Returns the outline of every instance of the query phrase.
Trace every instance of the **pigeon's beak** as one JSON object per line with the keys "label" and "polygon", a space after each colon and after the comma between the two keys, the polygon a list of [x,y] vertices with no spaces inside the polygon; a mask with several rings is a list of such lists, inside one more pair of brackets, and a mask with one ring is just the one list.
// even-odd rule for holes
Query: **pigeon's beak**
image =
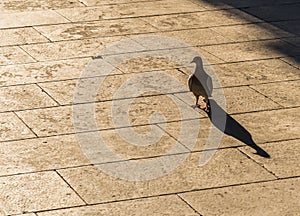
{"label": "pigeon's beak", "polygon": [[195,63],[194,60],[189,63]]}

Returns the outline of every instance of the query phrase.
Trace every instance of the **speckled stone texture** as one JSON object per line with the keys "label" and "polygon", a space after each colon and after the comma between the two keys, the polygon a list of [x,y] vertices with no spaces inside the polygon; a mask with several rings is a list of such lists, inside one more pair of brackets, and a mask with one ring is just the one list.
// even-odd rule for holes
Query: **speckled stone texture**
{"label": "speckled stone texture", "polygon": [[[298,0],[273,1],[243,0],[64,0],[0,0],[0,215],[47,216],[149,215],[194,216],[226,215],[230,216],[251,215],[299,215],[300,209],[300,154],[300,105],[299,98],[300,65]],[[197,53],[201,55],[205,69],[213,79],[214,83],[211,114],[191,107],[195,100],[187,85],[188,76],[194,72],[196,64],[190,63]]]}

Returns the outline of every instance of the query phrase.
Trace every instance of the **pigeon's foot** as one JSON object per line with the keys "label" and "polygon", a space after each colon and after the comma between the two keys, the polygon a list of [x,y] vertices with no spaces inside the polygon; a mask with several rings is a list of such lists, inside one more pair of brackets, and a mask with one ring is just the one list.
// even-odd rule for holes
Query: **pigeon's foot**
{"label": "pigeon's foot", "polygon": [[206,112],[209,113],[210,111],[210,107],[211,106],[207,105],[202,109]]}

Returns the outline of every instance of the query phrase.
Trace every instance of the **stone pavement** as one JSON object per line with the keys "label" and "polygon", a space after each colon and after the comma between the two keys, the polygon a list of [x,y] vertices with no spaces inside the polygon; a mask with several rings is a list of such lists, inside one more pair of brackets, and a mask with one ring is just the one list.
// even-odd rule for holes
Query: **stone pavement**
{"label": "stone pavement", "polygon": [[[274,1],[202,0],[30,0],[1,0],[0,5],[0,122],[0,215],[48,216],[53,215],[262,215],[300,215],[300,122],[299,81],[300,77],[299,36],[299,0]],[[213,151],[205,147],[210,131],[214,126],[203,110],[193,110],[189,105],[194,102],[192,94],[188,92],[186,82],[193,69],[163,57],[170,52],[191,62],[189,47],[180,47],[159,38],[179,38],[201,54],[210,64],[222,87],[226,100],[227,114],[231,117],[217,151],[204,167],[199,165],[199,157]],[[151,91],[137,97],[127,92],[119,97],[113,95],[128,80],[137,76],[149,77],[139,81],[142,87],[153,85],[149,80],[164,87],[163,91]],[[100,133],[104,144],[122,159],[116,159],[97,149],[86,149],[96,157],[91,159],[83,146],[94,142]],[[129,100],[133,103],[128,108],[130,128],[120,124],[112,113],[113,106],[120,110]],[[95,101],[95,119],[98,130],[90,130],[86,117],[94,114],[88,113],[88,109]],[[272,157],[266,158],[257,155],[250,146],[252,139]],[[75,91],[83,91],[102,83],[98,91],[91,91],[74,101]],[[110,45],[125,39],[129,45],[105,52]],[[121,134],[134,133],[138,135],[147,134],[134,146],[135,136],[124,139]],[[158,111],[164,115],[163,119],[150,121],[150,115]],[[133,164],[139,166],[147,163],[153,166],[143,167],[142,172],[126,165]],[[132,58],[120,65],[115,60],[123,56]],[[161,78],[159,72],[174,78],[175,83]],[[159,36],[157,40],[145,42],[143,36]],[[111,70],[110,75],[101,74],[105,67]],[[155,57],[152,53],[159,53],[162,57]],[[83,74],[89,68],[92,74]],[[147,53],[142,57],[136,57],[141,53]],[[79,118],[76,126],[74,118]],[[155,163],[158,159],[165,163]],[[155,143],[147,145],[149,140]],[[102,56],[94,58],[102,52]],[[154,179],[145,180],[149,176]],[[168,170],[174,164],[174,169]]]}

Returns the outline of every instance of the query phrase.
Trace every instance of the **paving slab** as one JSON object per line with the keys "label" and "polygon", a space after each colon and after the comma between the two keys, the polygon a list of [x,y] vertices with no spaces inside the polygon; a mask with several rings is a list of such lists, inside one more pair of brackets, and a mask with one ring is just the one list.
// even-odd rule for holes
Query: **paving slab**
{"label": "paving slab", "polygon": [[7,175],[17,174],[21,173],[43,171],[48,170],[52,170],[60,168],[79,166],[90,164],[89,160],[87,160],[80,147],[75,136],[73,135],[67,135],[65,136],[60,136],[44,138],[17,141],[1,143],[0,153],[1,155],[1,166],[0,176]]}
{"label": "paving slab", "polygon": [[229,6],[239,8],[244,8],[251,7],[256,8],[254,7],[269,6],[274,6],[274,5],[278,6],[291,3],[296,3],[300,1],[296,0],[286,0],[278,1],[274,2],[273,0],[269,0],[263,1],[264,2],[258,0],[248,1],[230,0],[220,0],[222,1],[216,0],[212,0],[214,1],[210,1],[215,5],[219,5],[218,4],[222,3]]}
{"label": "paving slab", "polygon": [[30,12],[26,11],[22,12],[6,13],[1,13],[0,18],[0,28],[4,28],[23,27],[37,25],[54,24],[70,22],[62,16],[53,11],[49,10],[46,11],[32,11]]}
{"label": "paving slab", "polygon": [[142,18],[154,26],[161,30],[167,30],[171,31],[183,29],[198,28],[204,28],[216,26],[229,25],[239,24],[253,22],[259,22],[260,20],[256,18],[245,13],[235,9],[227,10],[206,11],[194,13],[190,13],[173,15],[165,15],[149,17]]}
{"label": "paving slab", "polygon": [[[143,56],[130,58],[130,59],[120,64],[122,57],[126,59],[127,54],[122,54],[118,56],[104,57],[105,60],[119,69],[123,72],[127,74],[130,73],[136,73],[143,72],[158,71],[167,72],[169,71],[165,69],[170,69],[179,68],[184,71],[183,72],[188,74],[187,69],[182,68],[183,66],[179,63],[167,58],[163,56],[164,52],[160,51],[160,52],[152,52],[148,51],[150,52],[143,52],[144,54]],[[152,54],[158,53],[158,56],[152,56]],[[165,50],[166,53],[170,50]],[[169,72],[172,71],[171,69]]]}
{"label": "paving slab", "polygon": [[[18,216],[36,216],[36,214],[34,213],[27,213],[23,214],[15,214]],[[5,215],[4,212],[3,215]],[[0,211],[0,213],[1,213],[1,212]]]}
{"label": "paving slab", "polygon": [[279,140],[283,140],[294,139],[299,138],[299,123],[294,120],[299,118],[299,114],[298,112],[299,108],[293,108],[289,109],[283,109],[268,111],[253,113],[243,114],[234,116],[235,119],[247,128],[252,135],[254,140],[258,143],[269,142]]}
{"label": "paving slab", "polygon": [[[107,175],[101,169],[113,169],[122,164],[115,163],[99,165],[99,169],[93,166],[87,167],[60,170],[59,172],[88,203],[96,203],[108,201],[120,200],[148,196],[171,193],[175,193],[197,189],[221,186],[254,181],[274,179],[273,175],[266,171],[261,167],[241,154],[236,150],[233,149],[229,150],[219,150],[207,165],[203,167],[199,166],[199,153],[191,154],[184,163],[180,164],[176,170],[169,174],[155,180],[147,181],[134,182],[123,180]],[[170,157],[182,157],[182,155],[175,155]],[[143,163],[143,161],[136,161],[136,163]],[[133,172],[131,175],[135,175]]]}
{"label": "paving slab", "polygon": [[269,143],[262,146],[270,155],[272,155],[270,160],[263,159],[254,154],[248,154],[252,151],[247,147],[239,148],[244,152],[260,164],[269,170],[273,173],[280,178],[283,178],[296,176],[300,176],[299,159],[298,161],[299,155],[299,150],[300,146],[299,143],[299,139],[291,140],[279,142]]}
{"label": "paving slab", "polygon": [[122,216],[131,215],[177,215],[181,215],[194,216],[198,215],[195,211],[186,205],[180,198],[175,195],[169,196],[163,196],[136,200],[120,202],[105,204],[83,207],[68,209],[46,212],[38,213],[39,216],[49,216],[54,215],[58,216],[67,215],[88,215],[92,216],[105,215],[118,215]]}
{"label": "paving slab", "polygon": [[46,94],[38,86],[33,84],[34,85],[23,85],[7,87],[1,87],[0,90],[0,99],[2,102],[0,106],[0,112],[11,111],[29,109],[37,108],[54,106],[59,105],[54,101]]}
{"label": "paving slab", "polygon": [[204,28],[206,29],[193,29],[187,30],[175,31],[167,32],[163,34],[169,37],[178,39],[183,41],[193,46],[210,45],[215,44],[219,44],[231,42],[233,41],[229,38],[225,37],[221,34],[209,28]]}
{"label": "paving slab", "polygon": [[[78,81],[77,79],[75,80],[70,80],[55,82],[48,82],[39,84],[43,90],[49,94],[53,98],[61,105],[73,104],[72,103],[76,87]],[[91,78],[89,82],[90,83],[96,82],[97,84],[97,80],[99,82],[101,78]],[[88,102],[90,101],[85,101]]]}
{"label": "paving slab", "polygon": [[300,45],[300,37],[291,37],[293,38],[288,38],[282,39],[285,41],[295,46],[299,47]]}
{"label": "paving slab", "polygon": [[35,136],[30,130],[14,113],[10,112],[5,112],[7,113],[0,113],[1,119],[0,129],[1,133],[0,137],[0,141],[4,141],[29,138],[35,137]]}
{"label": "paving slab", "polygon": [[227,112],[230,114],[233,113],[239,113],[256,111],[280,108],[281,106],[274,102],[270,99],[266,97],[263,93],[261,94],[252,89],[247,86],[246,86],[241,87],[225,88],[223,89],[226,99]]}
{"label": "paving slab", "polygon": [[300,208],[299,198],[299,178],[293,178],[295,179],[290,179],[245,185],[207,190],[197,192],[193,192],[179,195],[199,212],[204,215],[259,215],[263,213],[265,215],[298,215]]}
{"label": "paving slab", "polygon": [[[224,63],[224,61],[211,54],[204,50],[199,47],[195,47],[179,39],[177,39],[166,36],[166,34],[142,34],[140,35],[131,35],[128,37],[137,43],[142,44],[144,50],[135,53],[129,52],[122,54],[111,55],[103,56],[103,59],[109,63],[117,67],[126,73],[131,72],[137,72],[155,70],[162,70],[166,68],[180,68],[185,73],[190,74],[194,72],[195,64],[191,63],[192,59],[197,55],[201,56],[203,60],[203,64],[206,66],[213,64]],[[121,62],[125,59],[125,62]]]}
{"label": "paving slab", "polygon": [[20,47],[15,46],[12,46],[8,47],[0,47],[0,65],[7,65],[14,64],[25,63],[36,62],[36,60],[34,59],[20,48]]}
{"label": "paving slab", "polygon": [[[73,116],[73,109],[75,109],[75,113],[77,120],[81,120],[80,125],[77,125],[79,131],[100,130],[117,127],[115,123],[119,123],[118,127],[140,125],[157,123],[167,121],[173,121],[185,119],[199,118],[200,114],[189,106],[171,95],[164,95],[160,96],[154,96],[120,100],[95,103],[95,119],[93,113],[90,113],[91,104],[85,104],[70,106],[64,106],[26,111],[20,111],[16,113],[22,119],[40,136],[55,135],[69,133],[74,133]],[[112,106],[114,106],[116,114],[122,112],[123,106],[128,110],[128,114],[122,114],[122,117],[128,117],[129,125],[125,122],[116,122],[117,117],[112,115]],[[160,113],[164,115],[164,119],[159,115],[153,118],[153,123],[149,121],[150,116],[155,113]],[[98,124],[94,127],[91,121],[94,121]],[[131,103],[130,107],[126,108],[128,103]],[[94,118],[86,118],[90,116]]]}
{"label": "paving slab", "polygon": [[[82,0],[83,3],[88,6],[93,6],[111,4],[119,4],[135,2],[141,2],[150,1],[148,0]],[[159,0],[150,0],[153,1],[161,1]]]}
{"label": "paving slab", "polygon": [[[230,64],[214,65],[212,66],[220,81],[223,87],[244,85],[265,83],[274,82],[279,82],[283,81],[299,79],[300,70],[283,61],[279,59],[271,59],[267,60],[261,60],[245,62],[235,63]],[[283,60],[287,61],[289,60],[284,58]]]}
{"label": "paving slab", "polygon": [[[214,126],[208,118],[201,118],[194,120],[189,120],[185,121],[185,125],[189,125],[189,133],[184,136],[185,137],[180,137],[181,129],[183,122],[180,121],[163,124],[159,124],[160,128],[161,127],[173,137],[185,146],[191,151],[199,151],[215,149],[220,148],[235,147],[240,146],[245,144],[232,137],[222,134],[221,138],[220,143],[215,143],[214,142],[215,146],[208,146],[207,144],[209,136],[211,130]],[[194,140],[195,134],[196,132],[196,140]]]}
{"label": "paving slab", "polygon": [[255,40],[259,40],[274,39],[279,38],[290,37],[294,36],[294,35],[281,29],[269,24],[265,23],[257,23],[253,24],[248,24],[229,26],[214,27],[210,29],[216,32],[227,38],[229,38],[234,42],[239,42]]}
{"label": "paving slab", "polygon": [[[193,12],[198,11],[202,9],[201,7],[197,7],[192,3],[188,1],[174,1],[166,0],[164,1],[151,1],[135,2],[123,4],[101,5],[94,7],[81,8],[71,9],[66,9],[58,10],[58,12],[69,19],[73,22],[80,21],[91,21],[105,19],[127,18],[132,17],[150,16],[163,14],[187,12]],[[156,10],[153,10],[154,6]],[[159,7],[156,7],[158,5],[159,3]]]}
{"label": "paving slab", "polygon": [[85,204],[59,176],[56,172],[42,172],[38,173],[0,177],[0,190],[2,195],[6,199],[0,201],[0,205],[6,214],[14,214],[44,210],[55,208],[59,208],[80,205]]}
{"label": "paving slab", "polygon": [[153,126],[140,126],[129,128],[125,128],[85,133],[81,133],[76,135],[77,138],[82,150],[92,164],[97,164],[108,163],[124,161],[126,166],[130,159],[134,160],[146,158],[156,158],[162,155],[169,155],[180,154],[190,152],[187,148],[175,140],[156,126],[152,125]]}
{"label": "paving slab", "polygon": [[49,41],[33,28],[29,27],[29,28],[7,29],[0,30],[0,36],[2,39],[0,42],[0,46],[4,46],[19,45],[34,43],[46,42]]}
{"label": "paving slab", "polygon": [[[119,79],[119,78],[114,76],[110,76],[106,78],[106,79],[102,77],[98,77],[76,80],[78,79],[65,81],[53,82],[41,83],[40,86],[52,97],[61,105],[71,105],[73,102],[74,96],[76,89],[76,88],[85,89],[83,88],[89,85],[93,85],[96,87],[99,83],[99,85],[106,80],[110,80],[110,82],[112,82]],[[82,95],[80,102],[83,103],[89,102],[100,101],[112,100],[112,97],[106,97],[105,98],[103,94],[98,94],[98,92],[90,92],[88,98],[86,95]],[[109,94],[114,92],[118,89],[113,85],[113,83],[108,83],[113,91],[113,92],[108,91],[104,90],[100,91]],[[118,87],[118,81],[114,84]],[[103,90],[103,86],[102,84],[102,89],[100,85],[99,87]]]}
{"label": "paving slab", "polygon": [[79,78],[84,70],[86,66],[92,59],[90,58],[81,58],[77,59],[63,60],[56,61],[40,62],[24,64],[14,65],[0,66],[0,85],[3,86],[15,85],[24,84],[30,84],[40,82],[55,81],[62,80]]}
{"label": "paving slab", "polygon": [[291,55],[297,55],[298,51],[292,46],[280,40],[269,40],[267,41],[257,41],[238,43],[230,44],[226,44],[201,47],[203,49],[228,62],[233,62],[244,61],[264,59],[273,58],[283,57],[288,54]]}
{"label": "paving slab", "polygon": [[299,21],[300,20],[286,20],[282,21],[271,22],[273,26],[274,25],[275,25],[280,28],[286,31],[295,34],[293,35],[298,35],[300,34]]}
{"label": "paving slab", "polygon": [[[120,12],[119,17],[145,16],[148,16],[164,14],[181,13],[194,12],[203,10],[205,9],[200,6],[198,6],[191,2],[187,0],[166,0],[162,1],[154,1],[140,2],[125,4],[118,4],[115,9],[115,10]],[[155,10],[152,9],[155,7]],[[156,6],[159,5],[159,7]]]}
{"label": "paving slab", "polygon": [[253,15],[259,17],[264,20],[267,21],[273,21],[288,20],[299,19],[300,17],[300,16],[297,9],[300,5],[299,1],[298,3],[291,4],[277,5],[261,6],[255,7],[251,7],[244,9],[244,10]]}
{"label": "paving slab", "polygon": [[178,142],[156,125],[152,125],[150,126],[136,126],[129,128],[124,128],[108,130],[105,130],[97,132],[77,134],[76,136],[83,151],[92,164],[101,163],[107,163],[140,159],[158,157],[158,156],[180,154],[190,152],[187,148]]}
{"label": "paving slab", "polygon": [[36,216],[36,214],[32,213],[29,213],[25,214],[20,214],[20,216]]}
{"label": "paving slab", "polygon": [[297,98],[299,98],[300,94],[299,95],[300,80],[296,80],[294,81],[290,81],[273,83],[258,85],[250,86],[265,95],[269,98],[285,107],[292,107],[299,106],[300,104]]}
{"label": "paving slab", "polygon": [[[152,123],[156,123],[168,121],[173,121],[187,119],[193,119],[201,117],[201,114],[193,109],[188,105],[172,95],[160,95],[158,96],[141,97],[134,99],[122,100],[116,101],[116,104],[120,105],[121,107],[117,106],[115,111],[121,111],[123,108],[121,103],[118,104],[118,102],[123,102],[128,103],[126,102],[132,101],[130,105],[129,116],[130,122],[132,125],[139,124],[148,124],[152,120],[148,118],[153,116]],[[163,115],[164,117],[160,116]]]}
{"label": "paving slab", "polygon": [[232,9],[233,7],[228,4],[226,4],[220,1],[216,0],[208,2],[206,1],[190,0],[192,2],[200,6],[205,7],[208,11],[211,10],[215,10],[228,9]]}
{"label": "paving slab", "polygon": [[[64,105],[71,104],[74,102],[87,103],[85,102],[103,101],[121,99],[136,97],[131,90],[131,83],[134,83],[136,89],[142,88],[147,84],[153,82],[157,83],[151,89],[151,85],[144,94],[141,93],[136,96],[148,95],[169,94],[182,91],[185,91],[187,75],[183,74],[176,69],[159,71],[147,72],[138,74],[134,73],[128,74],[121,74],[112,76],[100,77],[96,77],[77,80],[69,80],[65,81],[41,83],[40,86],[60,104]],[[74,101],[74,97],[76,88],[87,93],[85,89],[88,86],[94,86],[95,91],[91,92],[88,92],[89,96],[84,94]],[[125,82],[130,83],[119,95],[117,90],[122,87]],[[157,88],[159,84],[168,86],[163,88]]]}
{"label": "paving slab", "polygon": [[[300,62],[299,64],[300,60],[299,61],[300,57],[300,56],[297,56],[293,57],[289,57],[281,58],[281,60],[299,69],[300,69]],[[299,73],[298,74],[299,76]]]}
{"label": "paving slab", "polygon": [[[102,51],[110,44],[127,38],[119,36],[114,37],[96,38],[92,39],[80,40],[64,41],[52,43],[48,43],[32,45],[25,45],[21,47],[35,58],[40,61],[58,60],[74,58],[83,57],[90,57],[98,55]],[[132,51],[141,51],[146,49],[139,44],[132,42],[131,47],[119,47],[107,54],[113,54],[124,53]]]}
{"label": "paving slab", "polygon": [[[275,102],[268,98],[264,95],[246,86],[238,87],[224,88],[222,92],[218,92],[215,94],[224,94],[224,102],[226,107],[226,111],[228,114],[241,113],[249,112],[266,110],[279,108],[283,107]],[[180,99],[191,105],[195,103],[194,97],[191,92],[189,93],[180,93],[175,95],[180,98]],[[201,98],[199,104],[203,107],[205,106],[205,103],[202,103]],[[191,102],[190,98],[194,98]]]}
{"label": "paving slab", "polygon": [[72,119],[71,117],[72,111],[71,107],[57,107],[53,108],[38,109],[34,110],[17,112],[17,114],[22,120],[26,122],[33,131],[39,135],[37,136],[46,136],[53,135],[70,133],[74,132],[73,129]]}
{"label": "paving slab", "polygon": [[56,11],[60,14],[65,17],[66,17],[73,22],[90,21],[103,20],[108,19],[119,18],[119,14],[115,9],[116,5],[100,5],[96,7],[82,7],[66,8],[58,10]]}
{"label": "paving slab", "polygon": [[153,32],[158,31],[154,27],[144,21],[140,19],[123,19],[119,20],[111,20],[91,22],[79,23],[73,24],[51,25],[36,27],[36,29],[52,41],[59,41],[64,40],[79,39],[99,37],[116,36],[134,34]]}
{"label": "paving slab", "polygon": [[0,11],[3,12],[16,12],[29,11],[40,10],[57,9],[61,8],[78,7],[83,6],[81,7],[85,6],[79,2],[81,1],[73,0],[62,1],[56,0],[46,0],[42,1],[34,0],[30,0],[25,2],[21,0],[9,1],[11,0],[2,0],[0,4]]}

